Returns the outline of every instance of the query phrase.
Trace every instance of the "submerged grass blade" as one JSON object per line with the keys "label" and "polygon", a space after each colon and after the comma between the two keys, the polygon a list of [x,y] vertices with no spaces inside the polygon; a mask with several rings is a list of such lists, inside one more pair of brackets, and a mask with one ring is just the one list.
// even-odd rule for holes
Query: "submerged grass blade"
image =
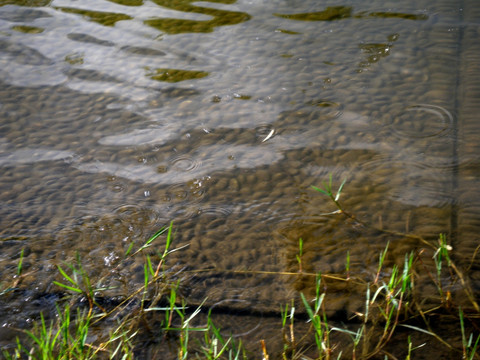
{"label": "submerged grass blade", "polygon": [[[147,248],[151,246],[153,241],[156,239],[166,231],[168,229],[165,227],[163,227],[160,229],[153,235],[136,251],[131,255],[133,256],[137,254]],[[171,227],[167,228],[170,229],[170,228]]]}
{"label": "submerged grass blade", "polygon": [[312,321],[315,316],[314,312],[313,311],[305,297],[303,293],[300,293],[301,298],[306,310],[309,317],[309,321]]}
{"label": "submerged grass blade", "polygon": [[323,189],[312,185],[311,187],[315,190],[327,196],[330,196],[330,193]]}
{"label": "submerged grass blade", "polygon": [[420,332],[427,334],[431,336],[435,337],[437,336],[433,333],[429,331],[412,325],[404,324],[399,324],[398,326],[404,327],[407,328]]}
{"label": "submerged grass blade", "polygon": [[58,265],[57,264],[57,268],[64,278],[76,287],[81,292],[80,288],[78,284],[78,282],[73,279]]}
{"label": "submerged grass blade", "polygon": [[83,292],[80,288],[76,287],[74,287],[55,281],[53,281],[54,284],[61,287],[66,289],[69,290],[73,291],[77,293],[83,293]]}
{"label": "submerged grass blade", "polygon": [[134,244],[135,243],[131,242],[124,255],[125,258],[129,256],[130,253],[133,248]]}
{"label": "submerged grass blade", "polygon": [[19,264],[18,262],[17,269],[17,276],[20,276],[22,272],[23,261],[24,255],[24,248],[22,248],[20,255]]}

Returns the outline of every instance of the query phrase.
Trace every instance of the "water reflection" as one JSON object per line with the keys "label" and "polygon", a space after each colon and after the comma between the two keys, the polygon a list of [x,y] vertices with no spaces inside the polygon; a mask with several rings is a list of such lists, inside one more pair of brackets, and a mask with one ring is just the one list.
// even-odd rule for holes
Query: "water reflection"
{"label": "water reflection", "polygon": [[81,15],[87,17],[91,21],[96,22],[104,26],[114,26],[118,21],[127,20],[132,20],[133,18],[125,14],[109,12],[95,11],[83,9],[76,8],[55,6],[54,8],[64,12],[69,13]]}
{"label": "water reflection", "polygon": [[[67,77],[59,71],[59,66],[55,65],[42,65],[20,64],[15,64],[14,69],[11,68],[14,66],[7,66],[12,71],[4,71],[8,69],[0,69],[0,73],[2,80],[9,84],[22,87],[30,86],[30,87],[53,86],[63,84],[67,79]],[[29,74],[28,78],[24,74]],[[31,58],[29,61],[34,61]]]}
{"label": "water reflection", "polygon": [[18,31],[24,33],[31,34],[35,34],[42,33],[45,29],[37,27],[29,26],[25,26],[17,25],[19,26],[14,26],[13,25],[12,30]]}
{"label": "water reflection", "polygon": [[208,76],[209,73],[204,71],[199,71],[176,69],[151,69],[147,67],[146,70],[147,71],[146,76],[154,80],[167,82],[174,83],[183,81],[188,80],[199,79]]}
{"label": "water reflection", "polygon": [[180,125],[175,126],[174,124],[158,128],[136,129],[126,133],[106,136],[99,140],[100,145],[104,145],[125,146],[134,145],[157,144],[155,145],[165,144],[166,142],[175,138],[176,132],[182,130]]}
{"label": "water reflection", "polygon": [[129,6],[139,6],[143,5],[144,1],[142,0],[106,0],[120,5]]}
{"label": "water reflection", "polygon": [[397,12],[359,12],[354,15],[355,18],[365,18],[369,17],[374,18],[395,18],[411,20],[426,20],[428,19],[428,15],[424,14],[417,14]]}
{"label": "water reflection", "polygon": [[396,18],[412,20],[427,20],[428,16],[425,14],[419,14],[395,12],[375,12],[361,11],[357,13],[353,13],[353,7],[349,6],[335,6],[331,7],[326,7],[325,10],[314,12],[291,14],[273,14],[276,16],[292,20],[307,21],[331,21],[349,18]]}
{"label": "water reflection", "polygon": [[[397,151],[397,147],[389,148],[377,143],[372,143],[368,136],[358,136],[359,133],[367,134],[373,131],[382,131],[367,117],[348,111],[341,111],[341,105],[326,101],[317,101],[295,111],[283,113],[276,122],[263,124],[251,129],[240,129],[236,131],[218,128],[211,134],[194,129],[188,131],[203,133],[203,145],[167,158],[140,157],[136,163],[113,162],[96,160],[92,162],[79,160],[72,165],[83,172],[107,174],[115,179],[122,178],[132,182],[154,185],[185,183],[212,176],[220,176],[231,171],[254,169],[273,165],[283,160],[290,151],[303,149],[307,146],[319,146],[331,149],[370,149],[380,151]],[[172,124],[167,127],[162,127],[132,131],[124,134],[113,135],[100,139],[100,144],[106,146],[154,146],[158,152],[164,153],[179,141],[178,132],[186,130],[181,123]],[[310,126],[311,123],[303,123],[305,117],[312,118],[319,117],[315,126]],[[334,132],[342,135],[334,138],[328,134]],[[286,126],[289,121],[293,122]]]}
{"label": "water reflection", "polygon": [[293,14],[273,14],[277,16],[284,18],[293,20],[308,21],[329,21],[343,19],[352,17],[352,12],[353,8],[348,6],[336,6],[332,7],[328,7],[322,11],[305,13]]}
{"label": "water reflection", "polygon": [[390,55],[391,50],[394,46],[393,43],[398,40],[400,34],[396,33],[388,36],[387,38],[388,42],[386,43],[368,43],[360,44],[359,47],[367,56],[366,60],[359,63],[359,69],[356,71],[360,72],[369,67],[373,64]]}
{"label": "water reflection", "polygon": [[[250,15],[242,12],[222,10],[208,7],[192,5],[196,0],[178,0],[174,1],[166,0],[154,0],[152,1],[160,6],[183,12],[201,14],[210,16],[214,19],[201,21],[200,20],[162,18],[153,18],[145,21],[146,24],[168,34],[175,34],[191,32],[212,32],[216,26],[235,25],[250,20]],[[210,0],[211,3],[228,4],[234,4],[237,0]]]}
{"label": "water reflection", "polygon": [[[6,7],[2,9],[0,15],[0,19],[12,22],[22,22],[29,23],[33,22],[38,19],[43,18],[48,18],[52,16],[45,11],[36,9],[26,9],[14,7]],[[2,6],[2,2],[0,0],[0,6]]]}
{"label": "water reflection", "polygon": [[88,43],[102,46],[106,46],[110,47],[115,45],[113,42],[99,39],[93,36],[87,34],[77,33],[69,33],[67,36],[68,39],[75,41],[84,43]]}
{"label": "water reflection", "polygon": [[0,6],[7,5],[16,5],[20,6],[37,7],[48,6],[51,2],[53,0],[0,0]]}
{"label": "water reflection", "polygon": [[123,47],[120,49],[131,54],[141,56],[163,56],[167,55],[166,53],[160,50],[150,48],[146,47],[136,46],[130,46],[128,45]]}
{"label": "water reflection", "polygon": [[187,169],[183,169],[184,165],[175,164],[177,158],[170,161],[170,164],[166,164],[167,172],[163,166],[161,172],[158,169],[159,164],[155,166],[141,165],[126,165],[109,162],[102,162],[98,161],[89,163],[80,163],[73,165],[80,170],[91,173],[106,173],[113,176],[125,178],[129,180],[141,183],[160,184],[171,184],[179,182],[187,182],[193,179],[200,178],[207,176],[219,171],[227,171],[238,167],[246,169],[272,164],[284,157],[275,151],[265,151],[252,146],[242,145],[236,145],[215,145],[199,148],[195,155],[194,165],[187,165]]}
{"label": "water reflection", "polygon": [[26,65],[33,65],[37,66],[48,65],[52,65],[53,63],[49,58],[45,56],[39,51],[27,46],[0,39],[0,48],[2,49],[2,53],[0,55],[3,59],[7,58],[12,60],[19,64]]}
{"label": "water reflection", "polygon": [[45,149],[41,149],[37,148],[33,149],[25,148],[16,150],[11,153],[4,155],[0,156],[0,166],[14,165],[50,161],[64,160],[66,161],[74,157],[74,153],[67,151],[60,151]]}

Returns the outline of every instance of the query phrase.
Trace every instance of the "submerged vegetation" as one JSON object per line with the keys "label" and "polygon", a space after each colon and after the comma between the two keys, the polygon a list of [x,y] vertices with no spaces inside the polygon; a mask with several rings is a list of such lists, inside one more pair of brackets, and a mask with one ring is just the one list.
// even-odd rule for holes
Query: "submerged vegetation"
{"label": "submerged vegetation", "polygon": [[[203,303],[190,308],[181,294],[181,278],[172,275],[168,265],[169,254],[182,248],[173,248],[173,223],[159,230],[137,249],[132,242],[117,266],[138,257],[143,257],[143,284],[123,297],[109,298],[105,278],[92,279],[84,268],[80,256],[74,263],[60,264],[56,268],[63,281],[53,281],[62,296],[56,306],[56,314],[52,320],[41,314],[31,330],[21,330],[15,346],[2,350],[5,359],[118,359],[153,358],[247,359],[260,357],[264,359],[413,359],[416,351],[430,347],[453,358],[479,359],[477,352],[480,342],[480,309],[466,275],[456,267],[450,255],[452,249],[445,235],[441,233],[435,245],[414,234],[403,234],[375,227],[358,219],[342,207],[340,199],[346,180],[334,192],[331,177],[329,181],[313,189],[328,197],[337,210],[325,216],[343,216],[361,225],[392,236],[400,236],[418,240],[424,246],[406,253],[401,264],[385,265],[390,243],[379,253],[376,273],[362,277],[351,270],[350,251],[346,253],[345,273],[340,275],[305,272],[303,240],[298,239],[298,273],[269,273],[270,275],[311,277],[314,282],[314,293],[299,292],[299,301],[285,304],[280,310],[278,320],[278,335],[284,347],[272,350],[267,339],[257,339],[255,354],[239,339],[223,335],[215,320],[211,309],[206,311]],[[346,288],[355,289],[355,296],[364,296],[363,309],[350,315],[348,323],[329,319],[327,308],[330,299],[327,283],[339,282]],[[21,287],[23,255],[22,251],[13,282],[0,292],[1,297]],[[425,299],[417,288],[419,282],[427,279],[436,289],[435,301]],[[456,323],[457,335],[446,339],[437,324],[444,319]],[[304,325],[307,321],[308,330],[299,330],[299,324]],[[254,275],[262,272],[244,271]],[[155,243],[162,238],[163,246]],[[154,349],[145,354],[145,348]]]}

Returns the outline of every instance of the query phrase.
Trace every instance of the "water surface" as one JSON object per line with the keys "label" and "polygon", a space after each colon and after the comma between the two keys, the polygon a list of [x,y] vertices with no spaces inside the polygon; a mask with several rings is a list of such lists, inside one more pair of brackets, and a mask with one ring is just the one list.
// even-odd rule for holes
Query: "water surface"
{"label": "water surface", "polygon": [[[0,1],[0,264],[0,275],[6,282],[16,266],[21,249],[25,249],[24,267],[33,274],[25,280],[34,293],[51,293],[56,265],[80,254],[92,274],[108,273],[132,242],[140,243],[172,219],[178,231],[174,245],[188,247],[172,255],[170,264],[187,269],[217,268],[221,274],[187,275],[190,301],[199,302],[208,296],[210,306],[228,301],[231,305],[266,311],[273,310],[312,285],[289,276],[237,276],[224,270],[297,271],[298,239],[304,240],[304,270],[342,275],[348,249],[354,273],[374,274],[378,252],[392,242],[392,262],[402,261],[404,253],[424,245],[401,237],[380,236],[336,216],[324,215],[336,209],[310,187],[328,179],[330,173],[337,185],[347,178],[341,200],[362,221],[395,231],[416,233],[435,243],[439,233],[447,233],[459,262],[468,262],[478,242],[478,155],[475,93],[478,57],[475,48],[480,23],[472,0],[455,5],[448,1],[354,1],[319,3],[315,1],[153,1],[131,0],[91,1],[56,0],[50,1]],[[360,300],[337,294],[339,307],[356,312]],[[132,288],[142,281],[143,273],[133,266],[125,270]],[[19,320],[2,319],[3,328],[27,326],[33,314]],[[10,305],[22,312],[23,305]]]}

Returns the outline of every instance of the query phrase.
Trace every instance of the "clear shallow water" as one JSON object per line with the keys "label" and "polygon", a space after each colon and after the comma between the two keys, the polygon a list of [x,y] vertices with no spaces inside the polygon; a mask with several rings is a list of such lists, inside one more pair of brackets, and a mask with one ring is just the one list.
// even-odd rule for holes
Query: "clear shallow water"
{"label": "clear shallow water", "polygon": [[[309,187],[327,179],[330,172],[337,183],[348,178],[342,198],[346,208],[364,221],[398,231],[414,232],[434,241],[440,232],[448,233],[460,263],[476,248],[479,217],[477,135],[475,95],[478,55],[474,52],[478,23],[473,3],[460,6],[445,1],[349,2],[320,5],[315,1],[221,1],[217,2],[93,1],[0,2],[0,194],[1,276],[8,279],[25,247],[25,267],[35,273],[26,280],[37,293],[51,292],[55,265],[80,253],[93,274],[107,273],[133,240],[139,244],[169,220],[175,220],[176,245],[189,247],[172,255],[171,262],[192,269],[211,267],[228,270],[297,271],[298,238],[304,238],[305,267],[311,272],[342,273],[347,249],[352,256],[352,271],[367,273],[374,271],[378,252],[390,240],[399,259],[418,244],[404,239],[391,239],[356,228],[337,217],[321,216],[333,210],[329,203]],[[207,295],[213,305],[223,301],[266,311],[288,301],[296,291],[310,286],[290,277],[191,276],[190,300],[201,302]],[[359,301],[338,295],[340,306],[354,312]],[[133,266],[126,271],[133,288],[144,275]],[[8,317],[3,324],[15,324]]]}

